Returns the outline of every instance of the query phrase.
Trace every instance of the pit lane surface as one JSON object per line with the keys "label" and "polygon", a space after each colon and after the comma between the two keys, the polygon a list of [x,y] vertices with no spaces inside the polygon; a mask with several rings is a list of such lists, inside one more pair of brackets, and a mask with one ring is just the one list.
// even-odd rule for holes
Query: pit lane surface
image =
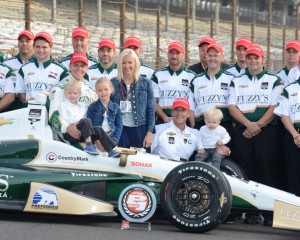
{"label": "pit lane surface", "polygon": [[0,212],[0,240],[27,240],[31,239],[42,240],[63,240],[68,239],[81,240],[124,240],[136,240],[140,239],[155,240],[177,240],[187,239],[192,240],[196,239],[215,240],[225,239],[236,240],[295,240],[300,238],[300,232],[287,230],[275,229],[270,227],[266,227],[261,224],[253,225],[247,225],[243,224],[242,220],[237,221],[232,224],[222,224],[214,230],[203,234],[193,234],[183,232],[171,225],[167,220],[161,219],[154,219],[151,223],[151,231],[121,230],[121,219],[100,219],[95,217],[62,216],[27,214]]}

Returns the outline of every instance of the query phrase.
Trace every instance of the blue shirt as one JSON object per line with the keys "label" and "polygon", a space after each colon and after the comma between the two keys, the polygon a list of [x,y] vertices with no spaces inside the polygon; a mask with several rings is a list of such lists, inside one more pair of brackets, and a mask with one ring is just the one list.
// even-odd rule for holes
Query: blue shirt
{"label": "blue shirt", "polygon": [[119,142],[123,127],[122,116],[119,106],[111,101],[109,103],[107,109],[105,109],[105,108],[99,99],[97,101],[93,103],[88,107],[87,114],[87,118],[88,118],[92,121],[92,125],[95,126],[102,126],[105,111],[107,111],[107,120],[112,132],[111,134],[111,138],[117,143]]}

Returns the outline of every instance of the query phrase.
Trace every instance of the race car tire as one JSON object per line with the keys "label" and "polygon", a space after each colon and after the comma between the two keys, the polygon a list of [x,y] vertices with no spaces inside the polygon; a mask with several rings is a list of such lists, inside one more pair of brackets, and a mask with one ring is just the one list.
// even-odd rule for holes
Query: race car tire
{"label": "race car tire", "polygon": [[125,188],[121,193],[118,200],[118,209],[123,218],[130,222],[144,222],[150,219],[154,214],[156,210],[157,206],[157,200],[155,195],[152,189],[145,185],[141,184],[132,184]]}
{"label": "race car tire", "polygon": [[221,162],[220,170],[230,176],[232,176],[243,179],[247,180],[248,179],[245,172],[237,163],[230,159],[226,158],[223,158]]}
{"label": "race car tire", "polygon": [[211,165],[203,162],[188,162],[180,165],[173,169],[166,177],[162,185],[161,192],[161,204],[165,215],[170,222],[181,230],[188,232],[206,232],[213,229],[226,218],[230,211],[232,202],[232,195],[231,188],[226,178],[218,169]]}

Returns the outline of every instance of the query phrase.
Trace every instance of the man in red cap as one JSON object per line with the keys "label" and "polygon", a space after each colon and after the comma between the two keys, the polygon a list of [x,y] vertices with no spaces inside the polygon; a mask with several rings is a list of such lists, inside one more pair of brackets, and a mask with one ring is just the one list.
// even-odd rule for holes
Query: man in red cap
{"label": "man in red cap", "polygon": [[61,121],[58,111],[59,104],[63,102],[64,98],[64,89],[68,82],[74,79],[80,82],[82,82],[81,87],[81,96],[78,101],[83,103],[87,107],[93,102],[97,100],[97,96],[93,88],[91,88],[88,81],[84,77],[88,70],[88,59],[86,54],[80,53],[74,53],[70,60],[70,75],[66,77],[58,84],[52,88],[51,93],[49,97],[50,98],[49,119],[50,125],[59,133],[67,133],[75,139],[79,139],[81,135],[79,130],[73,125],[69,125]]}
{"label": "man in red cap", "polygon": [[[12,69],[12,73],[11,78],[15,87],[16,83],[17,73],[22,66],[34,57],[33,43],[34,37],[34,33],[28,30],[24,30],[19,33],[17,40],[18,38],[18,49],[19,51],[17,55],[11,58],[7,59],[4,63]],[[23,107],[23,105],[20,101],[18,95],[16,95],[14,101],[7,110],[8,111],[18,109]]]}
{"label": "man in red cap", "polygon": [[53,48],[53,44],[51,35],[46,32],[38,32],[35,36],[33,45],[35,54],[35,58],[20,68],[17,75],[16,91],[19,95],[20,101],[24,103],[31,99],[35,99],[36,95],[42,93],[49,93],[54,85],[58,83],[65,77],[68,75],[68,71],[65,67],[54,60],[51,56],[51,52]]}
{"label": "man in red cap", "polygon": [[101,77],[106,77],[109,79],[111,79],[117,76],[117,66],[115,62],[116,51],[116,47],[114,42],[112,39],[108,38],[104,38],[99,42],[98,49],[98,53],[99,63],[96,64],[90,67],[88,71],[88,78],[90,85],[94,87],[95,86],[95,82]]}
{"label": "man in red cap", "polygon": [[153,88],[154,96],[156,100],[156,113],[158,118],[156,124],[166,123],[171,121],[172,119],[171,111],[174,100],[179,97],[188,98],[190,90],[189,89],[190,81],[194,78],[195,74],[190,70],[185,67],[183,63],[184,55],[184,45],[178,41],[174,41],[169,44],[168,49],[168,58],[169,66],[163,68],[157,71],[153,74],[152,79],[155,84],[153,84]]}
{"label": "man in red cap", "polygon": [[155,126],[156,132],[151,148],[151,152],[164,158],[172,160],[183,161],[188,161],[190,157],[197,148],[197,143],[198,131],[187,126],[186,125],[186,121],[189,116],[190,112],[190,106],[188,100],[185,98],[178,98],[173,101],[172,107],[172,114],[173,118],[170,122],[158,125]]}
{"label": "man in red cap", "polygon": [[[82,27],[78,27],[72,30],[72,44],[74,52],[75,53],[80,52],[86,54],[88,58],[89,63],[88,65],[89,67],[93,65],[98,63],[98,61],[87,53],[88,47],[90,43],[89,35],[86,29]],[[62,58],[60,61],[60,63],[64,65],[67,69],[69,69],[70,61],[72,54]]]}
{"label": "man in red cap", "polygon": [[[245,73],[233,79],[230,85],[230,95],[228,103],[228,107],[231,115],[236,121],[234,132],[234,146],[236,157],[249,179],[271,186],[276,186],[276,180],[275,167],[278,161],[277,156],[277,131],[275,116],[273,112],[283,88],[283,84],[280,78],[264,69],[264,53],[260,46],[254,45],[246,50],[246,60],[247,68]],[[247,214],[244,222],[248,224],[254,224],[259,222],[259,217],[254,214]],[[268,215],[264,215],[264,225],[272,225],[272,218]]]}
{"label": "man in red cap", "polygon": [[[190,66],[189,69],[193,71],[193,72],[197,74],[201,73],[205,71],[207,67],[206,53],[206,49],[208,45],[215,43],[215,41],[212,37],[208,36],[205,36],[200,40],[198,45],[199,51],[199,56],[200,62]],[[222,63],[221,62],[221,67],[222,69],[226,69],[230,66],[228,64]]]}
{"label": "man in red cap", "polygon": [[247,66],[246,63],[246,53],[247,49],[253,45],[253,43],[250,38],[244,37],[242,37],[238,39],[235,44],[235,51],[237,60],[235,64],[231,65],[226,71],[230,73],[235,76],[237,76],[244,73]]}
{"label": "man in red cap", "polygon": [[[128,48],[132,49],[136,53],[139,58],[141,57],[142,51],[142,45],[141,41],[138,37],[134,36],[130,36],[125,40],[124,47],[124,48]],[[147,65],[143,63],[140,58],[140,62],[141,63],[140,68],[140,75],[150,80],[154,72],[154,69]]]}
{"label": "man in red cap", "polygon": [[300,75],[299,65],[300,53],[300,42],[297,40],[291,40],[286,44],[285,49],[285,56],[286,66],[276,74],[283,80],[285,86],[299,79]]}

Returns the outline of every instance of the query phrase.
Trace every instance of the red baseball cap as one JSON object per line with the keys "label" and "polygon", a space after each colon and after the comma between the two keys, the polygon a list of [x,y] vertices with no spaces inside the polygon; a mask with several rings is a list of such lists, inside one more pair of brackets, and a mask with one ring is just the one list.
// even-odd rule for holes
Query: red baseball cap
{"label": "red baseball cap", "polygon": [[240,38],[236,41],[235,45],[236,49],[238,46],[243,46],[248,49],[249,47],[253,46],[253,43],[251,39],[246,37],[242,37]]}
{"label": "red baseball cap", "polygon": [[74,53],[71,58],[70,60],[70,64],[74,64],[73,63],[81,61],[82,62],[86,64],[87,66],[88,64],[88,59],[86,55],[82,53],[81,53],[77,52],[79,53]]}
{"label": "red baseball cap", "polygon": [[264,52],[261,47],[257,45],[255,45],[251,46],[251,47],[247,49],[246,53],[246,57],[247,56],[251,54],[254,54],[258,56],[262,57],[264,56]]}
{"label": "red baseball cap", "polygon": [[73,29],[72,34],[72,38],[74,38],[78,36],[80,36],[84,38],[89,38],[89,35],[86,29],[82,27],[78,27],[78,28]]}
{"label": "red baseball cap", "polygon": [[46,32],[40,32],[36,34],[34,40],[36,40],[38,38],[42,38],[46,40],[47,42],[52,43],[52,38],[50,34]]}
{"label": "red baseball cap", "polygon": [[128,48],[130,46],[135,46],[139,48],[141,48],[141,41],[138,37],[132,36],[128,37],[125,41],[124,46],[124,48]]}
{"label": "red baseball cap", "polygon": [[178,41],[174,41],[170,43],[168,47],[168,52],[169,52],[174,49],[182,53],[184,52],[184,47],[183,43],[182,43]]}
{"label": "red baseball cap", "polygon": [[98,49],[99,49],[105,46],[115,50],[116,48],[114,41],[110,38],[104,38],[101,40],[100,41],[98,45]]}
{"label": "red baseball cap", "polygon": [[209,50],[213,48],[214,49],[219,53],[223,53],[223,49],[222,46],[216,43],[212,43],[214,44],[210,44],[206,49],[206,52],[210,51]]}
{"label": "red baseball cap", "polygon": [[35,37],[33,32],[32,32],[28,30],[24,30],[20,32],[17,39],[19,40],[19,38],[23,36],[27,36],[30,40],[34,40],[34,36]]}
{"label": "red baseball cap", "polygon": [[286,45],[285,50],[290,49],[288,48],[293,48],[299,52],[300,52],[300,42],[296,40],[293,40],[289,41]]}
{"label": "red baseball cap", "polygon": [[190,110],[190,105],[187,99],[183,98],[178,98],[174,100],[172,107],[172,109],[174,109],[178,107],[181,107],[187,110]]}
{"label": "red baseball cap", "polygon": [[202,38],[199,43],[198,46],[199,48],[202,44],[206,43],[207,44],[211,44],[215,43],[215,42],[214,38],[213,38],[209,36],[206,36]]}

